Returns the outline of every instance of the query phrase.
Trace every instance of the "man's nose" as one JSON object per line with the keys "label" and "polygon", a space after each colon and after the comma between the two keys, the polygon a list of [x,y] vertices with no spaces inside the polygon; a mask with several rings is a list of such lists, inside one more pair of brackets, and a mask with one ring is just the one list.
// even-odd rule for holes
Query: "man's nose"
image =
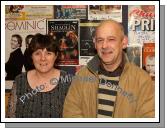
{"label": "man's nose", "polygon": [[108,45],[107,40],[104,40],[103,45],[102,43],[102,48],[106,48]]}

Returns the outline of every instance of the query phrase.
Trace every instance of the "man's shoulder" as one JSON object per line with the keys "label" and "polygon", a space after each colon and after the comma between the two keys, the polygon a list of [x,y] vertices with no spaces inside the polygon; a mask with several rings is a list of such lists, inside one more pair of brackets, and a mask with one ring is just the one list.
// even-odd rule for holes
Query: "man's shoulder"
{"label": "man's shoulder", "polygon": [[84,66],[80,68],[80,70],[75,74],[78,75],[82,75],[90,73],[90,70],[86,67],[88,66]]}
{"label": "man's shoulder", "polygon": [[12,52],[13,55],[18,56],[23,56],[23,54],[21,50],[21,48],[16,49],[14,52]]}
{"label": "man's shoulder", "polygon": [[139,76],[140,77],[149,79],[147,78],[151,78],[147,72],[133,63],[128,62],[128,63],[125,64],[125,69],[123,70],[127,73],[124,74],[129,74],[130,76],[134,76],[134,78]]}

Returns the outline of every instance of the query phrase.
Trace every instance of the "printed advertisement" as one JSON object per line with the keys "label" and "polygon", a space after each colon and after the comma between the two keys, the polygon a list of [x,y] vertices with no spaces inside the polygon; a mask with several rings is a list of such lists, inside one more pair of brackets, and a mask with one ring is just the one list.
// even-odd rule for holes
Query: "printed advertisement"
{"label": "printed advertisement", "polygon": [[127,56],[130,62],[132,62],[138,66],[138,67],[142,68],[142,46],[138,45],[134,45],[132,46],[128,46],[126,49]]}
{"label": "printed advertisement", "polygon": [[59,59],[57,65],[79,65],[79,33],[79,21],[77,20],[58,20],[54,19],[52,20],[48,20],[47,23],[47,33],[52,36],[55,41],[58,45],[60,53],[58,59]]}
{"label": "printed advertisement", "polygon": [[143,45],[143,43],[150,42],[155,42],[155,6],[153,5],[143,5],[137,6],[129,5],[128,8],[128,31],[129,45],[134,44],[138,44]]}
{"label": "printed advertisement", "polygon": [[81,21],[80,26],[80,36],[81,34],[80,41],[80,64],[82,65],[86,65],[89,60],[93,58],[92,57],[96,54],[96,50],[94,46],[93,39],[95,35],[95,28],[99,25],[100,21],[92,21],[86,20],[88,21]]}
{"label": "printed advertisement", "polygon": [[88,8],[88,20],[104,20],[111,19],[115,20],[119,22],[122,22],[122,6],[120,5],[89,5]]}
{"label": "printed advertisement", "polygon": [[10,20],[8,19],[12,20],[10,19],[17,20],[27,20],[47,18],[50,19],[54,18],[54,10],[53,6],[49,5],[6,5],[5,8],[5,19]]}
{"label": "printed advertisement", "polygon": [[55,5],[54,8],[55,15],[54,18],[57,19],[87,19],[87,5]]}
{"label": "printed advertisement", "polygon": [[144,43],[143,50],[143,69],[147,71],[152,78],[153,79],[155,79],[155,43]]}
{"label": "printed advertisement", "polygon": [[46,34],[46,20],[44,19],[38,19],[34,20],[6,20],[5,23],[5,71],[6,73],[5,80],[14,80],[16,76],[22,72],[29,70],[32,66],[32,63],[30,63],[30,55],[27,54],[28,45],[34,34],[38,33],[45,34]]}

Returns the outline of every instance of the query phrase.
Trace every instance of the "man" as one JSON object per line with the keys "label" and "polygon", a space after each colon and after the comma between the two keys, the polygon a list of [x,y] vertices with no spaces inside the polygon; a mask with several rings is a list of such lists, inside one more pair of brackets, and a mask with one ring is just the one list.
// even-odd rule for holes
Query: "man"
{"label": "man", "polygon": [[9,60],[5,63],[5,69],[7,74],[5,79],[8,80],[14,80],[16,76],[22,72],[22,68],[24,63],[24,57],[23,55],[20,47],[22,46],[22,37],[20,35],[16,34],[14,35],[12,35],[11,42],[11,47],[13,51],[10,54]]}
{"label": "man", "polygon": [[64,106],[64,117],[69,117],[100,118],[104,117],[105,118],[109,117],[120,118],[150,117],[154,117],[154,88],[150,76],[146,72],[135,65],[127,61],[123,52],[123,49],[126,48],[128,40],[124,33],[123,26],[115,21],[109,20],[101,23],[96,29],[95,37],[94,41],[97,54],[92,60],[88,62],[87,66],[81,69],[74,78],[71,85],[66,98]]}
{"label": "man", "polygon": [[35,66],[33,66],[31,57],[29,53],[29,48],[28,50],[29,46],[29,45],[33,37],[33,35],[29,34],[31,35],[27,35],[25,39],[26,47],[26,48],[23,55],[24,55],[24,66],[26,71],[28,71],[35,68],[33,67]]}

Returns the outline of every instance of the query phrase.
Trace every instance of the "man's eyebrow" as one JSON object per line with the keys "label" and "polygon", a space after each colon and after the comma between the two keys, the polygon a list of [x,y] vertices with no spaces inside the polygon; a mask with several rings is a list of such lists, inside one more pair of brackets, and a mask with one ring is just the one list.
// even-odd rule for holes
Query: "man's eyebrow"
{"label": "man's eyebrow", "polygon": [[116,36],[109,36],[106,38],[116,38]]}
{"label": "man's eyebrow", "polygon": [[[116,38],[116,36],[109,36],[106,38]],[[96,39],[106,39],[101,37],[100,37],[96,37]]]}
{"label": "man's eyebrow", "polygon": [[99,37],[97,37],[96,40],[100,39],[104,39],[105,38]]}

